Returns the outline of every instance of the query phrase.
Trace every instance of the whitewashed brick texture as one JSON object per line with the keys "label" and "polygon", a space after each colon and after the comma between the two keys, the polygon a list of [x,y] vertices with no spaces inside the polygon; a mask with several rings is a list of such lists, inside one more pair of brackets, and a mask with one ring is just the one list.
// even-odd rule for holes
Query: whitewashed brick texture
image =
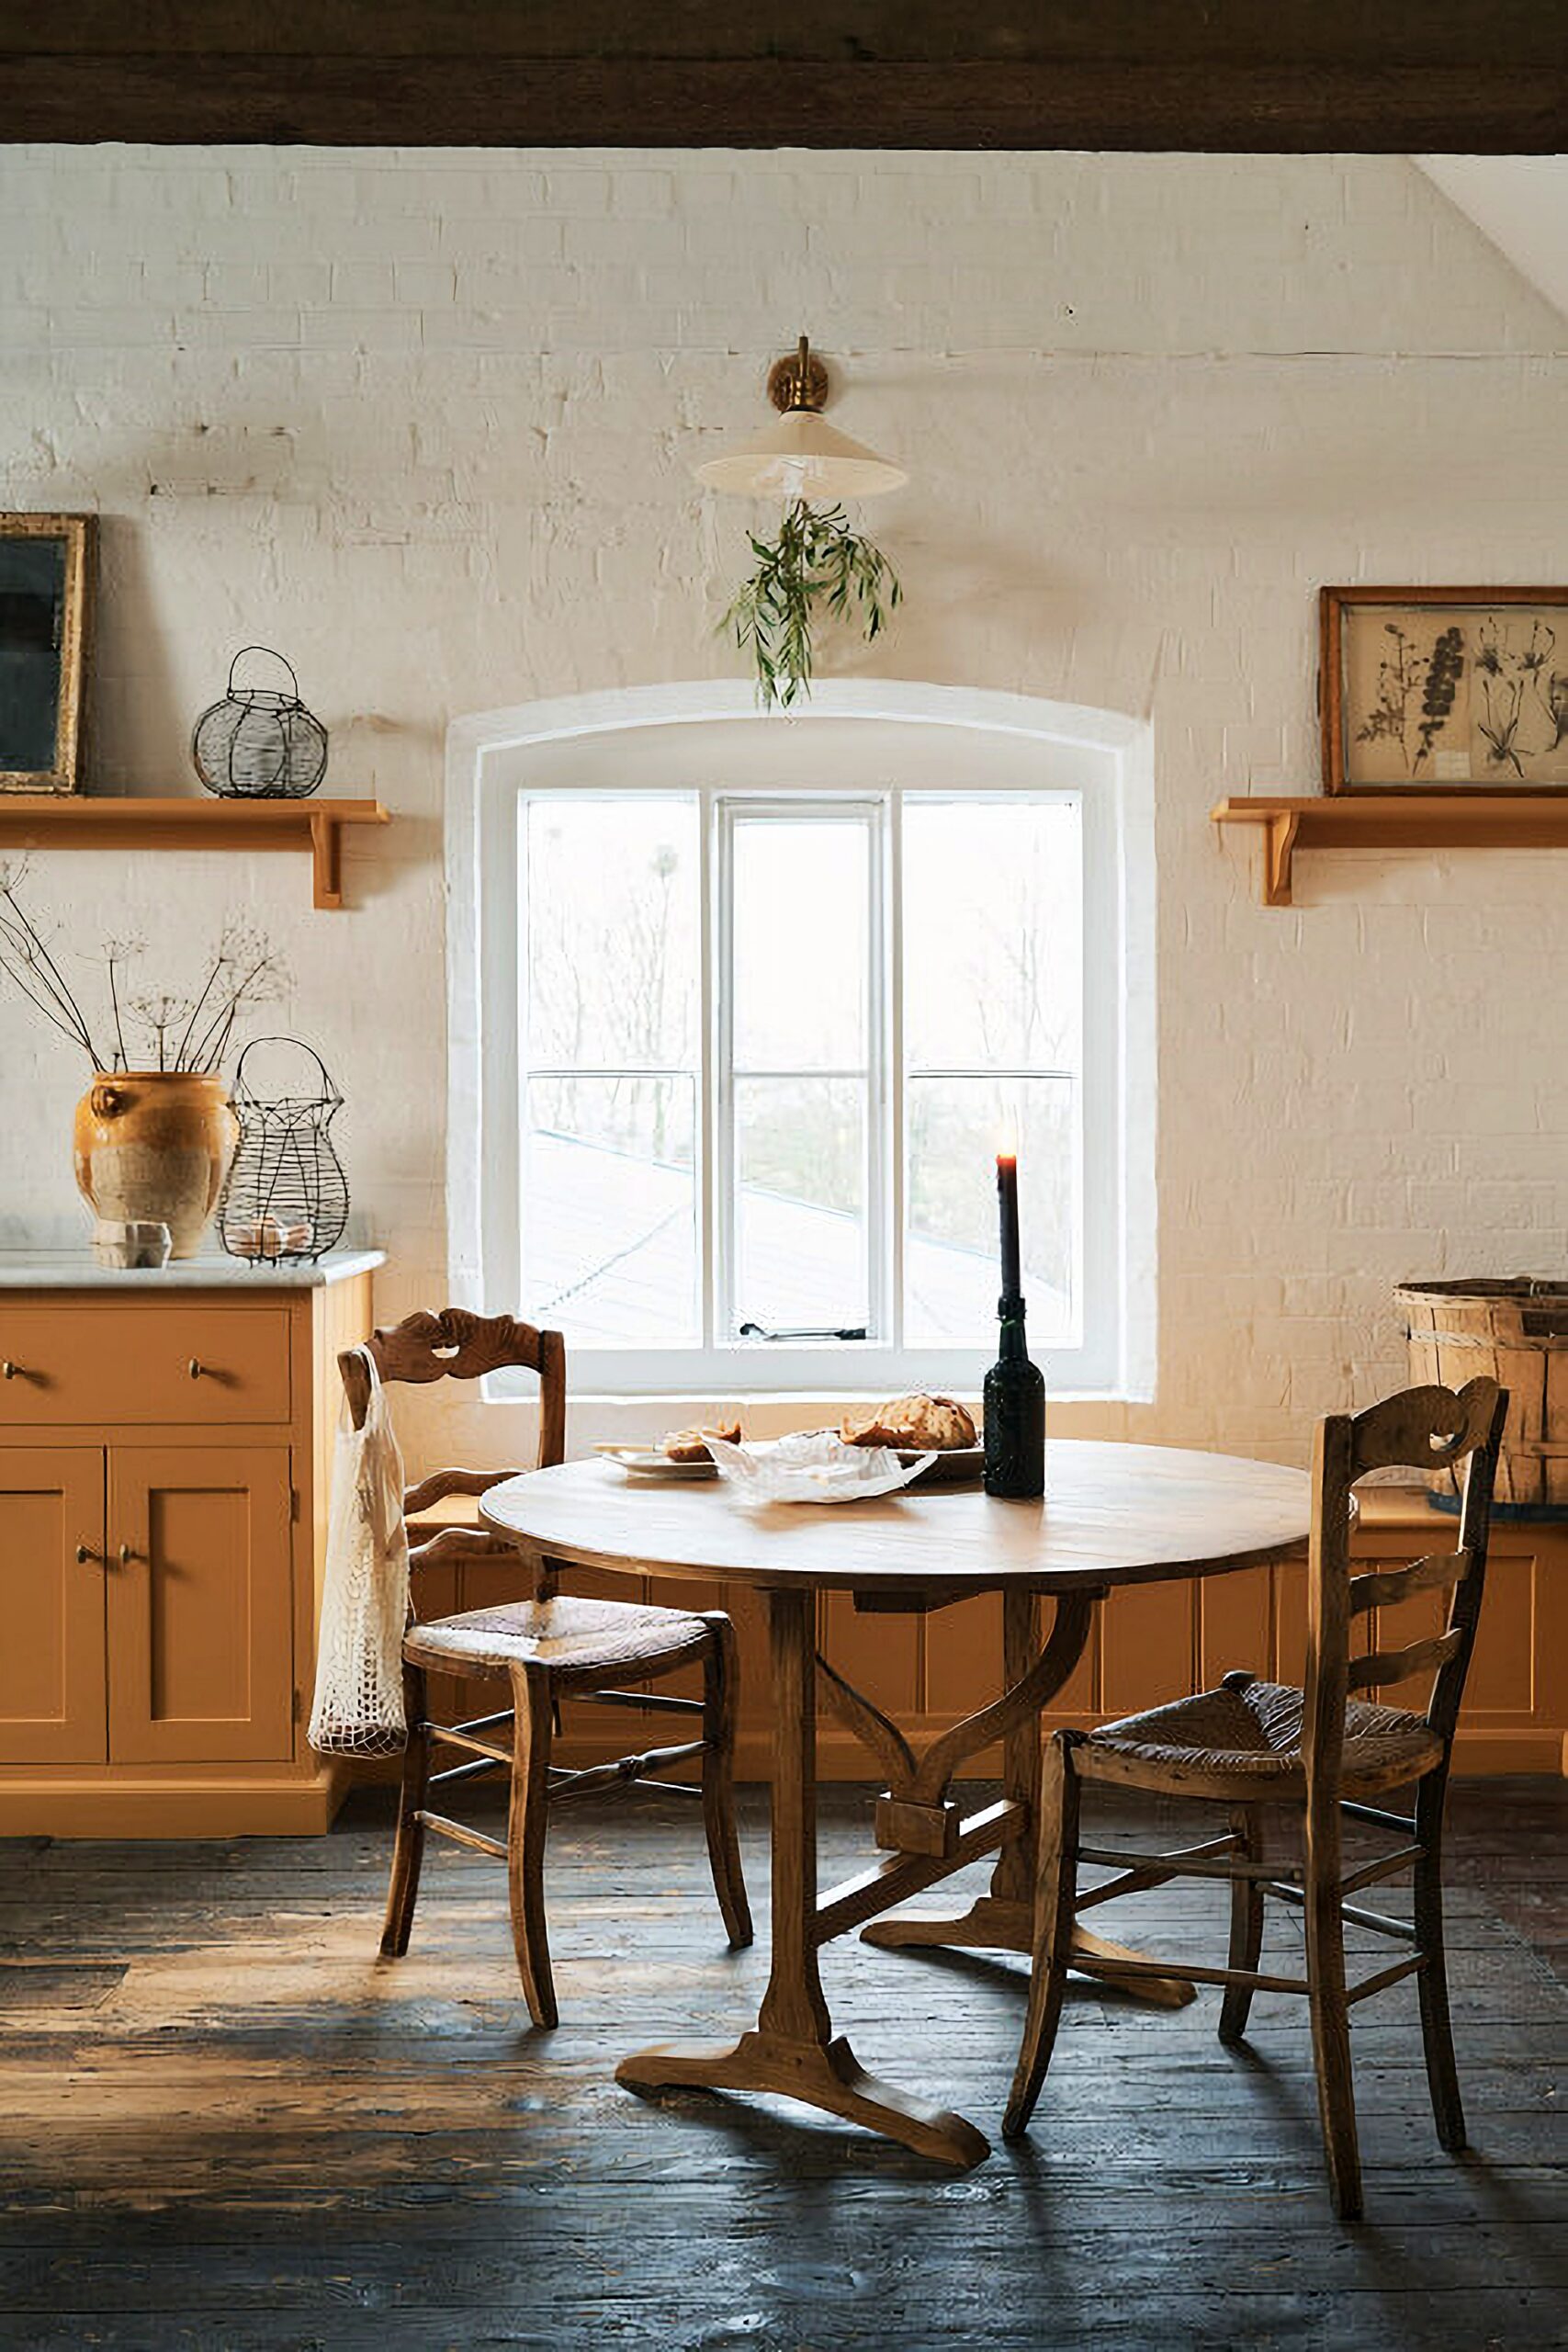
{"label": "whitewashed brick texture", "polygon": [[[245,640],[280,645],[333,734],[330,789],[379,794],[398,822],[346,854],[349,913],[316,916],[296,860],[37,854],[28,890],[76,956],[137,928],[175,959],[242,903],[286,946],[295,980],[283,1019],[318,1042],[349,1098],[341,1132],[364,1228],[392,1253],[378,1292],[384,1319],[445,1295],[442,741],[455,715],[592,688],[734,673],[712,627],[742,561],[744,509],[704,498],[690,462],[760,421],[763,368],[804,326],[842,371],[836,422],[908,462],[912,483],[875,511],[908,604],[876,649],[829,642],[825,669],[1023,691],[1150,718],[1157,768],[1159,1375],[1153,1403],[1061,1405],[1055,1427],[1303,1458],[1312,1415],[1397,1380],[1404,1351],[1388,1289],[1402,1275],[1563,1271],[1568,856],[1492,853],[1303,858],[1293,911],[1259,907],[1249,841],[1215,834],[1206,810],[1221,792],[1316,786],[1314,590],[1323,581],[1551,580],[1563,570],[1564,321],[1402,159],[78,149],[0,150],[0,506],[97,511],[104,560],[90,702],[94,780],[110,790],[187,789],[189,727]],[[83,1072],[20,1005],[0,1000],[0,1239],[73,1217],[68,1124]],[[524,1456],[525,1409],[458,1410],[426,1399],[412,1450]]]}

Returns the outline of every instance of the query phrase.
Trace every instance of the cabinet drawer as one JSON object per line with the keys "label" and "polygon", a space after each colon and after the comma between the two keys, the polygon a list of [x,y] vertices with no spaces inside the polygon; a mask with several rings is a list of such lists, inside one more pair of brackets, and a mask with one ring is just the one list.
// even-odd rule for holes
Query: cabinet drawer
{"label": "cabinet drawer", "polygon": [[56,1423],[280,1422],[288,1419],[290,1405],[288,1314],[285,1306],[239,1310],[220,1305],[125,1302],[89,1308],[30,1304],[15,1307],[0,1305],[0,1428]]}

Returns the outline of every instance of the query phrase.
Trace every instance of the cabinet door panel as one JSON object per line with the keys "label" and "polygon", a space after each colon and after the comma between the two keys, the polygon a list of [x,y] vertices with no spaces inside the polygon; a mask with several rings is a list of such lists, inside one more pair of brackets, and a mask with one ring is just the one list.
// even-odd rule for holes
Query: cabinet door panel
{"label": "cabinet door panel", "polygon": [[1183,1696],[1193,1690],[1195,1609],[1192,1582],[1187,1580],[1112,1589],[1103,1606],[1102,1704],[1111,1716],[1137,1711]]}
{"label": "cabinet door panel", "polygon": [[[182,1448],[121,1447],[110,1451],[108,1526],[112,1562],[107,1579],[109,1756],[113,1761],[167,1762],[287,1758],[293,1745],[289,1453],[286,1447]],[[119,1546],[130,1546],[130,1558],[118,1566]]]}
{"label": "cabinet door panel", "polygon": [[1481,1616],[1464,1702],[1465,1714],[1506,1713],[1529,1716],[1537,1707],[1537,1666],[1550,1653],[1538,1630],[1538,1564],[1535,1558],[1500,1555],[1495,1551],[1488,1562]]}
{"label": "cabinet door panel", "polygon": [[[909,1615],[856,1611],[851,1594],[833,1592],[821,1595],[818,1603],[818,1643],[823,1655],[851,1685],[875,1706],[904,1724],[917,1712],[917,1692],[919,1619]],[[819,1693],[819,1720],[837,1722],[830,1706]],[[882,1770],[872,1754],[864,1750],[867,1777],[874,1777]]]}
{"label": "cabinet door panel", "polygon": [[[1291,1562],[1270,1569],[1273,1584],[1275,1643],[1273,1679],[1279,1682],[1299,1686],[1304,1681],[1307,1619],[1306,1570],[1304,1564]],[[1358,1560],[1357,1566],[1381,1565]]]}
{"label": "cabinet door panel", "polygon": [[[39,1764],[102,1763],[105,1759],[104,1456],[99,1447],[0,1451],[0,1762]],[[95,1556],[85,1564],[75,1558],[78,1544],[87,1545]]]}
{"label": "cabinet door panel", "polygon": [[1272,1618],[1270,1570],[1265,1567],[1203,1578],[1199,1585],[1200,1633],[1199,1680],[1201,1688],[1213,1689],[1228,1671],[1242,1669],[1267,1679],[1271,1663]]}

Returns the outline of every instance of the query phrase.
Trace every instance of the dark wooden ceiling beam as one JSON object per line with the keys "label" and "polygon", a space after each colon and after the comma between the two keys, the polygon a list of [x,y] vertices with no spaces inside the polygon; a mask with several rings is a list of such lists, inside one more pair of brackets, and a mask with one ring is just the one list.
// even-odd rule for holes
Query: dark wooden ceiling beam
{"label": "dark wooden ceiling beam", "polygon": [[819,67],[749,62],[324,58],[312,61],[210,54],[181,74],[166,62],[86,55],[0,59],[0,118],[9,140],[569,147],[587,146],[958,150],[1558,153],[1568,147],[1568,80],[1494,68],[1305,69],[1283,81],[1274,69],[994,65]]}
{"label": "dark wooden ceiling beam", "polygon": [[1297,64],[1363,68],[1388,62],[1472,67],[1504,57],[1527,74],[1568,56],[1568,20],[1551,0],[792,0],[771,7],[726,0],[79,0],[46,15],[28,0],[0,0],[0,51],[134,57],[220,56],[534,58],[900,63],[1017,61],[1055,64],[1270,65],[1282,74]]}
{"label": "dark wooden ceiling beam", "polygon": [[9,140],[476,145],[1553,153],[1568,148],[1568,8],[1524,0],[795,0],[787,12],[735,6],[734,0],[85,0],[46,16],[22,0],[0,0],[0,133]]}

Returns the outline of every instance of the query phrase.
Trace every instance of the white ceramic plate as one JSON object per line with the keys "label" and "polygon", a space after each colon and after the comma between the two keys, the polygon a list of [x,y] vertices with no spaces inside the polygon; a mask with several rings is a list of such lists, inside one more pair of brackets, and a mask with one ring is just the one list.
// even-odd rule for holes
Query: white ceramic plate
{"label": "white ceramic plate", "polygon": [[688,1482],[716,1479],[718,1472],[711,1460],[686,1463],[672,1461],[660,1451],[636,1446],[605,1442],[594,1447],[599,1455],[615,1462],[632,1477],[660,1481]]}

